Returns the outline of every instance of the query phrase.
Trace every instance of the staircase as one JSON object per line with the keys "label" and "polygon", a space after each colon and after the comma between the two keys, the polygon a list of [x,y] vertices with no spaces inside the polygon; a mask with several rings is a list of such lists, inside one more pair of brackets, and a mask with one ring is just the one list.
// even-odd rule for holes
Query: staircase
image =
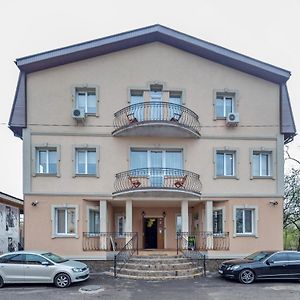
{"label": "staircase", "polygon": [[[153,255],[152,255],[150,256],[132,256],[128,262],[122,267],[121,271],[118,271],[118,277],[133,279],[156,280],[179,279],[183,279],[192,278],[203,275],[203,270],[202,265],[203,264],[199,265],[197,260],[193,261],[189,259],[182,256]],[[111,268],[110,272],[107,272],[108,275],[114,275],[113,268]]]}

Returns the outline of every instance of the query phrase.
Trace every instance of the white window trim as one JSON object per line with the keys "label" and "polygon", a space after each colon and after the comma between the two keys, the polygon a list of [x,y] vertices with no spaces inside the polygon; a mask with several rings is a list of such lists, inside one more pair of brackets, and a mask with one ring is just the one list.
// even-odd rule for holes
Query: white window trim
{"label": "white window trim", "polygon": [[[100,154],[100,147],[97,145],[91,145],[85,144],[83,145],[73,145],[72,148],[72,157],[73,169],[73,173],[72,177],[95,177],[99,178],[100,177],[99,172]],[[77,150],[95,150],[96,152],[96,174],[79,174],[77,173],[76,158],[76,154]]]}
{"label": "white window trim", "polygon": [[99,106],[100,98],[99,91],[99,87],[98,85],[90,84],[78,84],[72,86],[72,93],[73,109],[76,109],[77,107],[77,100],[76,98],[77,94],[77,90],[83,90],[93,89],[95,90],[96,100],[96,113],[85,113],[86,116],[94,116],[99,117]]}
{"label": "white window trim", "polygon": [[[56,144],[50,144],[47,143],[43,144],[34,144],[32,148],[32,165],[31,163],[32,171],[32,176],[34,177],[38,176],[45,177],[60,177],[60,171],[61,151],[61,146]],[[38,161],[38,157],[37,155],[39,150],[56,150],[57,156],[57,172],[55,173],[40,173],[37,171]]]}
{"label": "white window trim", "polygon": [[[259,236],[258,233],[259,213],[259,209],[258,206],[244,205],[239,205],[237,206],[233,206],[233,237],[255,237],[257,238]],[[246,210],[244,209],[249,209],[253,210],[252,219],[253,224],[252,229],[253,229],[252,233],[237,233],[236,230],[236,213],[237,209],[241,209]]]}
{"label": "white window trim", "polygon": [[[213,156],[214,172],[214,179],[239,179],[239,149],[235,148],[224,147],[222,148],[214,148]],[[217,175],[217,154],[218,152],[229,153],[233,153],[233,175],[223,175],[221,176]]]}
{"label": "white window trim", "polygon": [[224,120],[226,119],[226,115],[225,117],[218,117],[216,111],[216,105],[217,95],[228,96],[234,97],[233,98],[233,112],[237,112],[238,111],[239,101],[239,92],[238,90],[230,89],[214,89],[213,92],[213,108],[214,120]]}
{"label": "white window trim", "polygon": [[[251,148],[250,151],[250,179],[271,179],[275,180],[276,178],[276,165],[275,154],[275,150],[276,149],[260,147],[262,148]],[[259,176],[256,175],[255,177],[253,174],[253,156],[255,152],[261,153],[264,154],[269,154],[269,161],[270,175],[266,176],[265,175]]]}
{"label": "white window trim", "polygon": [[216,210],[217,211],[221,210],[222,212],[222,232],[220,233],[213,233],[214,236],[219,236],[224,234],[225,232],[225,222],[226,224],[225,215],[225,208],[224,206],[220,207],[222,206],[219,207],[217,206],[213,208],[213,214]]}
{"label": "white window trim", "polygon": [[[52,205],[51,208],[51,212],[52,232],[52,238],[66,238],[64,237],[73,238],[79,238],[78,232],[79,212],[79,207],[78,205],[66,204],[62,204],[60,205]],[[66,233],[60,234],[62,233],[57,233],[57,221],[56,214],[57,209],[69,209],[67,208],[75,209],[75,232],[71,234],[72,233]]]}
{"label": "white window trim", "polygon": [[90,210],[92,210],[98,212],[99,212],[99,232],[101,232],[101,230],[100,223],[101,225],[100,218],[100,206],[92,206],[88,205],[86,210],[87,220],[86,219],[87,223],[87,230],[85,231],[89,232],[90,224],[90,213],[89,215]]}
{"label": "white window trim", "polygon": [[[126,238],[126,235],[124,234],[126,231],[126,218],[125,214],[119,213],[120,214],[115,214],[115,230],[118,234],[117,235],[118,238]],[[123,216],[123,234],[119,234],[119,219],[122,218]]]}

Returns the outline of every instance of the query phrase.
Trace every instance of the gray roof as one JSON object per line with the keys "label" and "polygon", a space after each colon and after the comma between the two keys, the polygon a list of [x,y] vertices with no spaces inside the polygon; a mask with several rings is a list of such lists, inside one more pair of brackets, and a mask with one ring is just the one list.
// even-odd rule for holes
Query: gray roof
{"label": "gray roof", "polygon": [[[26,74],[37,71],[105,54],[149,43],[158,41],[199,56],[224,65],[269,81],[276,83],[283,87],[290,76],[290,72],[267,63],[252,58],[230,50],[188,35],[160,25],[154,25],[147,27],[138,29],[94,40],[25,57],[16,59],[16,63],[20,71],[20,75],[14,102],[9,123],[10,127],[17,136],[22,137],[22,128],[26,128]],[[282,133],[294,135],[296,131],[288,96],[282,102],[281,109],[283,113],[281,118],[285,126],[284,131],[282,127]],[[288,109],[284,106],[289,105]],[[283,91],[282,95],[286,95]]]}
{"label": "gray roof", "polygon": [[3,201],[7,203],[9,203],[13,206],[17,205],[18,207],[23,206],[23,201],[24,203],[23,199],[18,198],[2,192],[0,192],[0,204]]}

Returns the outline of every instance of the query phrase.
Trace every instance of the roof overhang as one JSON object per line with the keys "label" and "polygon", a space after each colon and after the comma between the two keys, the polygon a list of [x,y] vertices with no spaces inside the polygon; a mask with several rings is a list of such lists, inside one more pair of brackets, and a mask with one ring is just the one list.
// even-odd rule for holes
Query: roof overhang
{"label": "roof overhang", "polygon": [[26,114],[26,74],[33,72],[58,66],[102,55],[126,49],[153,42],[161,42],[193,54],[252,75],[277,84],[281,85],[281,110],[282,132],[285,136],[286,141],[290,141],[296,133],[292,112],[285,84],[291,75],[289,71],[263,62],[230,50],[174,30],[160,25],[154,25],[142,28],[86,42],[33,55],[19,58],[15,61],[20,71],[20,75],[10,118],[9,126],[16,136],[22,137],[22,129],[27,127]]}

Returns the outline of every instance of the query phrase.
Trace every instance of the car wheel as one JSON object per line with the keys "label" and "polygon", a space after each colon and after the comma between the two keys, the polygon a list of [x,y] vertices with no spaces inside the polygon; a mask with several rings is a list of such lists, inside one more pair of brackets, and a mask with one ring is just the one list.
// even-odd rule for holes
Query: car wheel
{"label": "car wheel", "polygon": [[56,275],[54,279],[54,283],[56,287],[60,288],[64,288],[68,287],[71,283],[71,281],[70,276],[64,273],[60,273]]}
{"label": "car wheel", "polygon": [[2,277],[0,275],[0,287],[1,289],[4,285],[4,282]]}
{"label": "car wheel", "polygon": [[244,269],[246,270],[242,270],[239,274],[239,281],[244,284],[249,284],[253,283],[255,279],[255,275],[253,271],[249,269]]}

